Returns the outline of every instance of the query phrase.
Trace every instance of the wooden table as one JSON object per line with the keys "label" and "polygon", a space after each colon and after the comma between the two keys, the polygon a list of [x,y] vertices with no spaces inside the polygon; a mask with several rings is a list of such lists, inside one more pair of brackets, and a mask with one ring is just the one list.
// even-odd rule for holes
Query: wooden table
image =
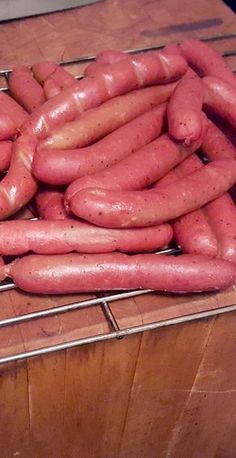
{"label": "wooden table", "polygon": [[[186,323],[137,334],[121,340],[112,340],[0,366],[0,430],[1,458],[19,457],[28,458],[155,458],[163,457],[186,458],[234,458],[236,454],[236,331],[236,313],[232,312],[203,320]],[[0,68],[9,68],[19,63],[29,64],[45,58],[59,61],[81,55],[93,54],[104,48],[128,49],[179,40],[187,36],[203,37],[235,32],[235,15],[221,1],[161,0],[106,0],[101,3],[79,9],[0,24],[1,47]],[[109,332],[108,324],[101,309],[97,306],[0,330],[0,357],[79,338]],[[221,293],[184,296],[150,294],[111,304],[111,309],[121,329],[178,317],[207,310],[213,310],[236,303],[235,287]],[[1,293],[0,319],[67,303],[69,297],[51,297],[33,296],[15,291]],[[214,41],[213,45],[222,52],[229,49],[236,49],[236,39]],[[71,302],[90,297],[74,295],[69,298]],[[229,57],[229,63],[236,69],[236,57]],[[78,68],[73,67],[71,72],[77,72]]]}

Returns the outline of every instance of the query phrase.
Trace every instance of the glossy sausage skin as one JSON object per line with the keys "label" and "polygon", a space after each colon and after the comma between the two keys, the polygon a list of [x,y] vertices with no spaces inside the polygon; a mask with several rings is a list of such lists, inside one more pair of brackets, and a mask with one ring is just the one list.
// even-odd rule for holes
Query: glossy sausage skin
{"label": "glossy sausage skin", "polygon": [[88,188],[99,188],[117,190],[139,190],[144,189],[162,177],[180,162],[195,151],[201,146],[201,140],[196,141],[187,147],[171,140],[167,133],[146,145],[114,165],[102,171],[96,173],[89,176],[85,176],[74,181],[68,188],[65,195],[65,202],[68,205],[78,191]]}
{"label": "glossy sausage skin", "polygon": [[168,130],[171,136],[177,140],[181,140],[187,143],[196,140],[201,136],[202,128],[202,115],[203,93],[203,88],[201,79],[190,68],[178,83],[169,101],[167,110],[168,122]]}
{"label": "glossy sausage skin", "polygon": [[202,148],[206,157],[210,160],[219,160],[225,158],[233,159],[234,157],[236,160],[236,148],[220,129],[215,125],[212,121],[208,120],[208,124],[207,131],[203,139]]}
{"label": "glossy sausage skin", "polygon": [[74,121],[68,122],[59,128],[54,130],[45,140],[41,142],[38,149],[64,149],[77,148],[89,145],[130,121],[136,117],[150,110],[156,106],[168,100],[177,83],[156,86],[140,89],[107,101],[103,104],[82,114],[79,118]]}
{"label": "glossy sausage skin", "polygon": [[0,172],[6,171],[8,168],[10,164],[13,148],[13,142],[11,141],[0,141]]}
{"label": "glossy sausage skin", "polygon": [[70,219],[66,211],[64,204],[64,191],[59,191],[44,189],[38,191],[35,197],[35,201],[37,212],[40,218],[46,220],[63,220]]}
{"label": "glossy sausage skin", "polygon": [[34,78],[31,71],[28,67],[22,65],[14,68],[10,74],[8,83],[9,85],[10,92],[15,99],[30,113],[34,110],[42,105],[46,100],[43,89],[39,83]]}
{"label": "glossy sausage skin", "polygon": [[224,81],[219,78],[209,76],[203,78],[204,92],[204,106],[214,113],[220,116],[228,122],[236,130],[236,88],[228,83]]}
{"label": "glossy sausage skin", "polygon": [[215,234],[218,241],[218,256],[222,258],[236,263],[236,207],[232,199],[228,193],[225,193],[224,195],[213,201],[207,205],[204,210],[206,213],[209,222]]}
{"label": "glossy sausage skin", "polygon": [[2,220],[20,210],[34,195],[37,189],[37,184],[31,173],[31,165],[32,159],[36,146],[36,139],[26,136],[22,136],[15,142],[11,159],[10,167],[7,175],[3,179],[0,184],[0,219]]}
{"label": "glossy sausage skin", "polygon": [[135,89],[160,83],[165,83],[177,80],[184,74],[187,68],[186,61],[179,55],[169,56],[155,52],[151,52],[145,54],[130,57],[129,61],[119,62],[110,66],[106,73],[93,77],[87,77],[77,83],[75,87],[66,89],[56,97],[47,101],[43,107],[39,107],[31,116],[24,126],[24,131],[35,135],[39,138],[44,138],[50,133],[52,129],[69,121],[73,120],[82,112],[100,105],[107,100]]}
{"label": "glossy sausage skin", "polygon": [[135,252],[140,251],[153,251],[159,248],[166,247],[171,240],[173,235],[173,230],[169,224],[165,224],[151,228],[131,229],[107,229],[98,227],[71,219],[62,221],[30,220],[5,221],[0,223],[0,253],[3,255],[21,255],[30,251],[40,254],[59,254],[68,253],[75,251],[82,253],[103,253],[115,251]]}
{"label": "glossy sausage skin", "polygon": [[68,184],[79,177],[92,174],[114,164],[151,141],[160,135],[163,129],[167,105],[163,104],[141,115],[108,135],[93,145],[75,150],[40,150],[36,152],[33,162],[33,172],[34,176],[43,182],[55,185]]}
{"label": "glossy sausage skin", "polygon": [[[16,134],[21,126],[28,117],[28,113],[10,96],[6,94],[2,91],[0,91],[0,115],[2,119],[2,133],[0,129],[0,139],[6,139],[11,138],[11,136]],[[10,132],[6,138],[6,133],[7,129]],[[14,124],[15,129],[13,133],[13,128],[12,124]],[[7,124],[7,120],[10,122]],[[5,121],[3,121],[5,117]],[[0,126],[1,128],[1,123]]]}
{"label": "glossy sausage skin", "polygon": [[6,114],[2,114],[0,111],[0,141],[5,140],[9,140],[13,138],[17,133],[18,130],[16,125],[12,119],[11,117]]}
{"label": "glossy sausage skin", "polygon": [[[218,247],[218,243],[213,230],[207,219],[206,215],[202,208],[179,217],[173,221],[174,238],[184,253],[195,254],[200,254],[214,257],[217,255]],[[194,154],[187,158],[155,185],[156,188],[161,190],[161,186],[171,183],[173,183],[195,171],[201,169],[203,165],[202,161]]]}
{"label": "glossy sausage skin", "polygon": [[55,96],[60,93],[63,89],[69,88],[76,84],[77,84],[77,80],[68,72],[62,67],[58,64],[57,67],[53,73],[46,78],[48,79],[45,80],[43,88],[44,88],[44,92],[46,99],[49,99]]}
{"label": "glossy sausage skin", "polygon": [[190,39],[181,43],[180,46],[181,51],[184,56],[191,67],[192,66],[202,76],[211,76],[219,78],[224,80],[236,88],[236,79],[232,71],[220,54],[214,49],[207,44],[199,40],[194,39]]}
{"label": "glossy sausage skin", "polygon": [[180,293],[187,292],[196,292],[221,289],[234,285],[236,280],[236,265],[227,261],[195,255],[168,256],[151,254],[144,254],[132,256],[119,253],[106,254],[82,255],[76,254],[52,256],[48,255],[33,255],[27,256],[5,267],[5,273],[12,278],[17,287],[25,291],[34,293],[61,294],[80,292],[90,292],[112,290],[121,290],[141,288]]}
{"label": "glossy sausage skin", "polygon": [[155,189],[140,191],[113,191],[96,188],[89,189],[78,192],[71,201],[70,206],[72,212],[78,216],[92,223],[105,227],[123,228],[124,227],[139,227],[159,224],[176,218],[199,208],[218,197],[231,188],[236,181],[236,161],[227,159],[219,161],[215,161],[194,172],[188,176],[183,178],[176,183],[163,186],[161,190]]}

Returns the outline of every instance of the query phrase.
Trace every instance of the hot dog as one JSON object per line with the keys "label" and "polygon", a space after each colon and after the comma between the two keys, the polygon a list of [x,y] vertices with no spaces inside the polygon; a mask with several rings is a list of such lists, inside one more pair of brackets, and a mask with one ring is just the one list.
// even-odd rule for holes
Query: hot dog
{"label": "hot dog", "polygon": [[33,162],[33,174],[40,180],[46,183],[53,184],[65,184],[70,183],[77,178],[82,176],[91,174],[110,166],[119,161],[155,138],[159,136],[163,129],[165,115],[167,106],[163,104],[143,114],[111,133],[95,144],[87,147],[75,150],[40,150],[35,154]]}
{"label": "hot dog", "polygon": [[93,76],[104,71],[106,71],[108,65],[112,64],[129,59],[129,55],[121,51],[115,50],[105,50],[100,52],[96,55],[96,59],[85,68],[84,73],[85,76]]}
{"label": "hot dog", "polygon": [[68,72],[62,67],[58,65],[54,72],[48,76],[44,83],[44,93],[47,99],[49,99],[55,96],[61,92],[62,90],[73,86],[77,84],[77,80]]}
{"label": "hot dog", "polygon": [[106,169],[89,176],[85,176],[74,181],[68,188],[65,195],[65,201],[67,206],[78,191],[88,188],[99,188],[114,190],[140,190],[149,186],[157,180],[161,178],[180,162],[195,151],[201,146],[201,140],[196,141],[188,146],[184,146],[176,142],[172,141],[168,135],[166,133],[157,139],[146,145],[114,165]]}
{"label": "hot dog", "polygon": [[20,209],[32,198],[36,191],[37,187],[36,181],[31,174],[31,164],[36,145],[36,139],[31,137],[21,136],[14,144],[9,171],[0,184],[0,218],[1,220],[13,214]]}
{"label": "hot dog", "polygon": [[208,118],[208,124],[207,131],[204,137],[203,136],[202,148],[206,156],[210,160],[217,160],[225,158],[236,159],[236,148],[220,129],[212,122]]}
{"label": "hot dog", "polygon": [[127,252],[148,251],[153,251],[159,248],[167,246],[171,240],[173,235],[173,230],[169,224],[165,224],[151,228],[131,229],[107,229],[98,227],[71,219],[62,221],[30,220],[5,221],[0,223],[0,253],[3,255],[21,255],[30,251],[40,254],[59,254],[68,253],[75,251],[82,253],[104,253],[118,250]]}
{"label": "hot dog", "polygon": [[191,67],[198,71],[201,76],[211,76],[219,78],[224,80],[236,88],[236,79],[226,62],[219,53],[207,44],[199,40],[194,39],[190,39],[185,41],[180,44],[181,51],[184,56]]}
{"label": "hot dog", "polygon": [[202,130],[202,115],[203,93],[203,88],[201,79],[190,68],[178,83],[169,101],[167,110],[168,122],[168,131],[173,138],[184,141],[187,143],[196,140],[200,137]]}
{"label": "hot dog", "polygon": [[43,89],[40,85],[34,78],[31,71],[28,67],[21,65],[14,68],[10,74],[8,82],[10,92],[15,99],[30,113],[35,109],[42,105],[46,99],[45,98]]}
{"label": "hot dog", "polygon": [[118,228],[127,227],[139,227],[160,224],[190,212],[199,208],[218,197],[228,190],[236,181],[236,160],[225,159],[225,160],[211,162],[202,168],[183,178],[176,183],[167,185],[160,190],[155,189],[140,191],[113,191],[94,188],[80,191],[73,198],[70,203],[71,211],[78,216],[88,221],[101,226]]}
{"label": "hot dog", "polygon": [[49,76],[55,72],[59,65],[54,62],[48,61],[40,61],[42,62],[38,62],[32,65],[31,69],[36,80],[42,85],[43,85],[46,80]]}
{"label": "hot dog", "polygon": [[108,254],[82,255],[77,254],[63,255],[29,255],[1,269],[12,278],[17,287],[25,291],[33,293],[62,294],[80,292],[88,292],[110,290],[120,290],[142,288],[149,288],[154,290],[180,293],[187,292],[196,292],[220,289],[234,285],[236,280],[236,265],[227,261],[195,255],[167,256],[158,256],[154,254],[146,254],[131,256],[119,253]]}
{"label": "hot dog", "polygon": [[31,116],[24,126],[24,132],[32,133],[39,138],[44,138],[50,133],[52,129],[69,121],[73,120],[82,112],[100,105],[107,100],[114,97],[145,86],[170,82],[176,80],[185,73],[187,66],[186,62],[182,57],[177,55],[169,56],[154,52],[130,57],[129,61],[119,62],[110,66],[106,73],[92,78],[87,77],[77,83],[75,87],[66,89],[60,94],[52,99],[48,100],[43,106],[38,108]]}
{"label": "hot dog", "polygon": [[6,171],[8,168],[10,164],[12,153],[13,147],[13,145],[12,141],[0,141],[0,172]]}
{"label": "hot dog", "polygon": [[64,192],[60,191],[44,189],[38,191],[35,200],[37,212],[40,218],[46,220],[61,220],[70,219],[66,211],[64,204]]}
{"label": "hot dog", "polygon": [[136,117],[158,105],[168,100],[175,87],[176,83],[162,85],[141,89],[109,100],[100,106],[84,113],[76,120],[65,124],[59,128],[54,130],[39,146],[39,149],[63,149],[76,148],[86,146],[98,140]]}
{"label": "hot dog", "polygon": [[224,81],[219,78],[209,76],[202,79],[204,87],[204,103],[205,107],[212,111],[223,118],[227,120],[234,129],[236,129],[236,88],[230,84]]}

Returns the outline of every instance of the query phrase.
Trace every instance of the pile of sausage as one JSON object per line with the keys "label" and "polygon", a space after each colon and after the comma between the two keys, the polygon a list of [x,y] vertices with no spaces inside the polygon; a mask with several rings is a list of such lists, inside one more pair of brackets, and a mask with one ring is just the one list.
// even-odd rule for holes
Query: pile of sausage
{"label": "pile of sausage", "polygon": [[[221,289],[236,284],[236,208],[232,196],[236,178],[236,78],[221,56],[213,49],[201,41],[189,39],[179,45],[169,44],[161,52],[153,51],[131,56],[119,51],[105,51],[98,54],[94,62],[88,65],[83,79],[78,81],[62,67],[52,62],[39,62],[30,67],[18,66],[9,75],[9,94],[0,92],[0,171],[7,172],[0,184],[0,255],[18,257],[6,265],[2,259],[0,272],[1,280],[10,276],[18,287],[28,292],[52,294],[90,291],[145,288],[170,292],[195,292]],[[16,219],[14,215],[28,204],[32,204],[38,220]],[[154,252],[170,245],[174,241],[184,253],[177,256],[158,255]]]}

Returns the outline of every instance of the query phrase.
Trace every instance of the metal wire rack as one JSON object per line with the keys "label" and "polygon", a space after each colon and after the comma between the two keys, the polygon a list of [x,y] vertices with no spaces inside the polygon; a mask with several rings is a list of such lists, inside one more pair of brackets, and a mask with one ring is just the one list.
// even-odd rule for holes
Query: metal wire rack
{"label": "metal wire rack", "polygon": [[[119,300],[126,299],[148,294],[152,290],[136,290],[134,291],[116,292],[109,295],[105,293],[101,296],[89,300],[77,302],[51,308],[38,310],[38,311],[17,316],[12,316],[0,320],[0,333],[2,328],[9,326],[13,326],[36,320],[71,312],[99,305],[108,323],[110,331],[108,332],[57,344],[8,356],[0,357],[0,365],[12,362],[43,355],[80,346],[86,344],[113,339],[115,338],[120,339],[130,335],[142,332],[176,324],[206,318],[213,316],[236,311],[236,303],[215,309],[182,316],[181,317],[158,321],[128,328],[120,328],[109,304]],[[95,56],[82,56],[60,62],[61,65],[66,66],[90,61],[94,60]],[[220,40],[227,40],[236,38],[236,33],[229,33],[231,34],[217,35],[204,38],[201,40],[207,42],[212,42]],[[144,47],[124,51],[131,54],[161,49],[166,45],[159,44],[148,47]],[[6,291],[11,290],[16,288],[13,282],[8,281],[0,284],[0,293]],[[155,254],[176,254],[180,251],[175,248],[168,248],[159,251]],[[0,74],[6,78],[6,83],[11,69],[0,69]],[[236,50],[223,52],[224,57],[236,56]],[[1,92],[9,89],[7,87],[0,87]],[[76,75],[77,80],[83,77],[81,75]],[[236,69],[232,70],[236,73]]]}

